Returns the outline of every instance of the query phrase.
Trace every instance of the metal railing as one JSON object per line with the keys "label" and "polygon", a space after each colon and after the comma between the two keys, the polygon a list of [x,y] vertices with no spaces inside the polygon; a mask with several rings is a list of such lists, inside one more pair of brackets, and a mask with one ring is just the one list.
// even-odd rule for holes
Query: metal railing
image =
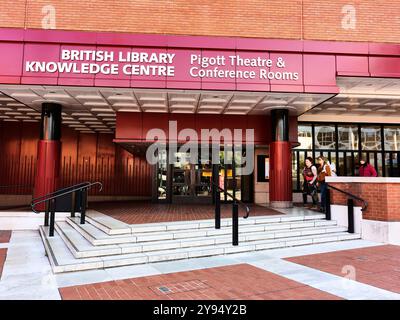
{"label": "metal railing", "polygon": [[86,210],[87,209],[88,197],[87,193],[90,188],[95,185],[99,185],[100,187],[99,191],[103,190],[102,189],[102,182],[83,182],[78,184],[60,189],[53,192],[37,198],[33,199],[31,203],[31,208],[33,212],[38,213],[40,212],[35,209],[40,204],[45,203],[45,209],[44,226],[49,226],[49,237],[53,237],[54,235],[55,216],[57,199],[64,196],[71,194],[72,195],[71,206],[71,217],[75,217],[75,214],[77,207],[80,212],[80,224],[85,224]]}
{"label": "metal railing", "polygon": [[1,185],[0,188],[1,189],[7,188],[5,189],[14,188],[33,188],[33,186],[31,185]]}
{"label": "metal railing", "polygon": [[49,193],[45,195],[32,199],[31,203],[38,201],[47,197],[54,196],[52,195],[57,195],[63,192],[65,192],[78,187],[90,184],[90,182],[89,181],[85,181],[71,186],[65,187],[61,189],[59,189],[51,193]]}
{"label": "metal railing", "polygon": [[221,192],[223,192],[233,200],[232,205],[232,245],[237,246],[239,242],[239,222],[238,205],[240,204],[245,208],[246,212],[245,216],[242,217],[245,219],[249,218],[250,209],[245,203],[238,199],[215,183],[212,182],[215,204],[215,228],[220,230],[221,226]]}
{"label": "metal railing", "polygon": [[327,183],[327,187],[326,204],[325,209],[326,207],[326,218],[327,220],[331,220],[331,210],[330,206],[331,206],[330,194],[329,189],[331,189],[339,192],[346,195],[348,197],[347,202],[347,210],[348,216],[347,214],[348,222],[348,231],[349,233],[353,233],[355,232],[354,217],[354,200],[364,203],[363,204],[361,208],[361,212],[366,210],[368,206],[368,202],[360,197],[357,196],[349,192],[340,189],[336,187],[332,186]]}

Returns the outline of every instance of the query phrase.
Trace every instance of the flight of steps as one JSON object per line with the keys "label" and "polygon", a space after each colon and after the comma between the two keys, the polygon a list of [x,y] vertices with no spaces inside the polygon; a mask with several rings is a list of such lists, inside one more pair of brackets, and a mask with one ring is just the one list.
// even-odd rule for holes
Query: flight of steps
{"label": "flight of steps", "polygon": [[304,245],[335,241],[359,239],[361,235],[347,233],[347,228],[338,226],[336,221],[325,221],[325,215],[314,213],[303,215],[283,215],[250,217],[246,219],[240,218],[239,225],[239,246],[232,246],[232,219],[221,219],[221,229],[214,229],[214,220],[203,220],[129,225],[98,212],[87,212],[86,224],[79,224],[79,215],[75,218],[68,217],[65,221],[56,222],[56,228],[54,237],[48,237],[48,227],[41,226],[39,230],[50,262],[55,273],[97,269],[148,263],[219,255]]}

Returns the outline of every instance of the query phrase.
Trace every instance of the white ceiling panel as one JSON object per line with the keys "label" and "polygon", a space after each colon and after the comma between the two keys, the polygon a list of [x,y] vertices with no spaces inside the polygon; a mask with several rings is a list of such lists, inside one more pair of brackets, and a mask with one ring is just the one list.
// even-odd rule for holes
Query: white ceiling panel
{"label": "white ceiling panel", "polygon": [[[63,107],[62,121],[71,127],[81,131],[96,132],[115,131],[115,112],[180,113],[223,114],[267,114],[274,108],[287,108],[292,115],[297,115],[307,111],[333,95],[327,94],[318,94],[254,92],[216,91],[185,90],[110,88],[77,87],[55,86],[20,86],[0,85],[0,120],[26,121],[40,121],[41,104],[46,101],[61,103]],[[386,108],[383,104],[375,107]]]}

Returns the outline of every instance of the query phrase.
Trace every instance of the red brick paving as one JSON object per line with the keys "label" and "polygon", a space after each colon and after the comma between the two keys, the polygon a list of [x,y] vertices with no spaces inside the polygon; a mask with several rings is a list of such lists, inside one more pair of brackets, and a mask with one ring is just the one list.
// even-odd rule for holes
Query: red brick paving
{"label": "red brick paving", "polygon": [[[155,223],[164,222],[194,220],[213,219],[215,207],[212,205],[194,204],[196,205],[180,204],[154,204],[150,202],[138,201],[129,201],[125,202],[111,202],[91,203],[89,207],[102,213],[129,224]],[[256,205],[249,205],[250,209],[250,216],[271,215],[282,214],[279,212],[269,208]],[[221,204],[221,218],[228,218],[232,216],[232,204]],[[245,214],[244,209],[239,206],[239,213],[242,217]]]}
{"label": "red brick paving", "polygon": [[[223,299],[230,300],[240,299],[247,300],[259,299],[268,300],[336,300],[341,298],[297,282],[285,278],[247,264],[236,265],[159,275],[136,278],[63,288],[59,289],[62,298],[66,300],[105,300],[156,300],[160,299],[169,300],[219,300]],[[164,294],[160,287],[170,289]]]}
{"label": "red brick paving", "polygon": [[8,243],[11,237],[11,231],[9,230],[0,230],[0,243]]}
{"label": "red brick paving", "polygon": [[0,248],[0,279],[1,277],[3,268],[6,258],[7,253],[7,249],[5,248]]}
{"label": "red brick paving", "polygon": [[349,270],[355,270],[355,278],[353,280],[394,292],[400,293],[400,246],[391,245],[373,246],[372,247],[339,251],[288,258],[286,260],[316,269],[340,276],[346,276],[350,279]]}

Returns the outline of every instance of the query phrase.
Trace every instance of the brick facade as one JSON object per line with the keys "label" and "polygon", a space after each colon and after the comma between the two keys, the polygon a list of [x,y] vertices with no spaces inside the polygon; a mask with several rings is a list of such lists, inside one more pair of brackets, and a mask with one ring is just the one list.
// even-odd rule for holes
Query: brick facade
{"label": "brick facade", "polygon": [[357,0],[353,1],[343,0],[330,1],[320,0],[288,0],[284,2],[277,0],[262,0],[242,1],[232,0],[206,1],[180,0],[163,1],[139,0],[123,0],[116,2],[105,0],[87,1],[49,0],[3,0],[0,15],[0,27],[31,28],[54,28],[62,30],[109,31],[120,32],[166,34],[206,35],[294,39],[354,41],[387,42],[398,43],[400,38],[400,3],[396,0]]}
{"label": "brick facade", "polygon": [[[368,202],[367,210],[363,212],[363,219],[383,221],[400,221],[400,184],[396,183],[361,183],[353,182],[351,183],[328,183],[331,185],[344,191],[346,191],[360,197]],[[345,195],[334,190],[331,190],[331,204],[346,205],[348,197]],[[361,205],[357,200],[354,205],[361,206]]]}

